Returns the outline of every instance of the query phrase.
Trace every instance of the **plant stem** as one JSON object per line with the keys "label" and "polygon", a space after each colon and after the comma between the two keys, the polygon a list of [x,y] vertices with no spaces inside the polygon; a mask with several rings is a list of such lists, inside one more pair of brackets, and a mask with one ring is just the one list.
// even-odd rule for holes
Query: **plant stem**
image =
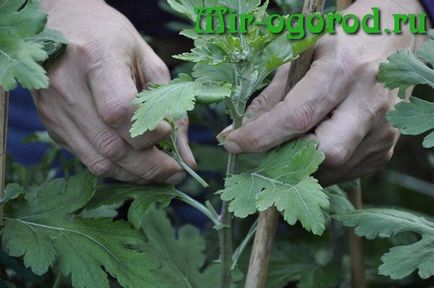
{"label": "plant stem", "polygon": [[58,274],[57,274],[54,282],[52,288],[57,288],[61,287],[61,285],[63,281],[63,277],[61,273],[59,271]]}
{"label": "plant stem", "polygon": [[[231,231],[232,218],[230,213],[228,209],[228,202],[223,201],[221,214],[220,215],[220,224],[222,225],[218,231],[219,242],[220,254],[219,260],[222,265],[221,270],[221,288],[226,288],[230,287],[231,281],[232,252],[233,249],[232,244],[232,229]],[[227,172],[227,176],[232,175],[235,171],[235,167],[237,155],[229,153],[228,158]]]}
{"label": "plant stem", "polygon": [[179,162],[179,163],[183,169],[199,183],[202,187],[207,188],[209,187],[209,184],[200,176],[192,169],[181,159]]}
{"label": "plant stem", "polygon": [[208,183],[201,177],[192,169],[185,162],[182,158],[177,146],[177,136],[176,123],[172,121],[172,122],[169,121],[172,127],[172,132],[170,137],[173,147],[173,149],[174,157],[180,166],[191,176],[202,186],[205,188],[209,187]]}
{"label": "plant stem", "polygon": [[[220,255],[219,259],[222,266],[221,271],[221,288],[226,288],[230,287],[231,283],[231,279],[232,255],[233,251],[232,242],[232,216],[228,209],[229,204],[225,201],[223,201],[220,217],[220,222],[219,220],[221,226],[218,232]],[[226,174],[226,178],[234,174],[236,165],[237,155],[228,152],[228,160]],[[242,118],[231,112],[231,116],[233,120],[233,130],[238,129],[242,124]]]}
{"label": "plant stem", "polygon": [[[363,244],[362,239],[355,234],[354,229],[350,229],[349,236],[350,255],[351,261],[351,267],[352,287],[357,288],[366,288],[366,281],[365,268],[364,257]],[[348,191],[348,197],[350,201],[353,205],[355,209],[362,209],[362,191],[361,186],[360,179],[357,179],[355,187]]]}
{"label": "plant stem", "polygon": [[214,225],[218,225],[220,224],[219,220],[219,216],[213,213],[204,205],[188,195],[178,190],[176,191],[177,195],[177,198],[181,201],[195,208],[201,212],[205,215],[212,221]]}
{"label": "plant stem", "polygon": [[249,243],[250,241],[253,237],[254,236],[257,229],[258,224],[258,220],[256,220],[251,227],[248,232],[244,239],[239,246],[235,251],[232,258],[232,265],[231,270],[234,270],[238,262],[240,257]]}
{"label": "plant stem", "polygon": [[[6,173],[5,169],[6,159],[6,141],[7,135],[8,103],[8,99],[9,95],[1,86],[0,89],[0,146],[0,199],[3,199],[4,195],[5,177]],[[3,225],[4,208],[2,203],[0,206],[0,226]]]}

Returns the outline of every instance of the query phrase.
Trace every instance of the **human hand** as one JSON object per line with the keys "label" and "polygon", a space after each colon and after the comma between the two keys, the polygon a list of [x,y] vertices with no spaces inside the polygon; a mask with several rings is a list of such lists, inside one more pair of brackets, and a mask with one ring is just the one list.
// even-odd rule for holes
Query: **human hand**
{"label": "human hand", "polygon": [[[226,130],[221,137],[225,138],[225,148],[232,153],[260,152],[266,151],[292,139],[300,137],[307,137],[319,141],[319,148],[326,154],[326,161],[316,176],[324,186],[338,182],[350,180],[370,173],[377,169],[390,159],[399,136],[399,132],[388,124],[386,114],[398,100],[396,93],[389,91],[377,82],[377,74],[380,63],[385,62],[386,58],[399,49],[415,48],[420,40],[409,32],[393,36],[381,35],[348,35],[339,30],[337,35],[329,35],[322,38],[315,49],[314,62],[305,77],[286,95],[285,91],[289,66],[281,68],[270,85],[251,103],[246,115],[253,115],[236,131]],[[406,1],[402,0],[386,1],[369,0],[356,2],[347,11],[361,17],[371,11],[371,7],[379,7],[383,14],[382,27],[393,27],[392,13],[422,13],[422,8],[417,1]]]}
{"label": "human hand", "polygon": [[[170,80],[170,74],[164,63],[145,42],[129,21],[122,15],[100,0],[85,1],[45,0],[42,4],[49,14],[48,27],[62,32],[68,40],[69,44],[64,54],[48,67],[50,82],[50,88],[36,91],[33,96],[38,112],[49,133],[54,140],[79,157],[82,162],[96,175],[141,184],[152,182],[164,182],[175,184],[181,181],[185,174],[175,160],[162,151],[158,150],[155,145],[170,134],[171,128],[168,123],[161,123],[157,129],[140,137],[132,139],[129,133],[130,123],[134,108],[129,104],[139,90],[145,89],[148,82],[163,83]],[[178,148],[184,160],[191,166],[195,167],[195,160],[189,148],[186,134],[188,129],[188,119],[179,122]]]}

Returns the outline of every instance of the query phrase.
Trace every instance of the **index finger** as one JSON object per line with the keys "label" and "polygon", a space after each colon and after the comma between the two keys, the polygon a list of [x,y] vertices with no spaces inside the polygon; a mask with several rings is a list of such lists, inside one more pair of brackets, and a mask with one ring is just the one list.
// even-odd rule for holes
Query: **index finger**
{"label": "index finger", "polygon": [[226,137],[224,146],[228,151],[236,154],[254,152],[263,152],[286,142],[307,132],[314,127],[323,119],[347,96],[351,86],[355,81],[349,73],[344,73],[344,68],[320,61],[315,61],[306,75],[289,93],[284,100],[256,119],[243,125],[240,129],[234,131]]}
{"label": "index finger", "polygon": [[155,130],[138,137],[132,138],[129,132],[131,124],[131,119],[136,108],[131,105],[131,101],[138,93],[133,73],[127,64],[120,64],[116,65],[107,63],[90,70],[88,76],[90,89],[98,112],[106,125],[112,128],[128,143],[135,149],[142,150],[151,147],[166,137],[170,134],[171,128],[169,124],[163,122]]}

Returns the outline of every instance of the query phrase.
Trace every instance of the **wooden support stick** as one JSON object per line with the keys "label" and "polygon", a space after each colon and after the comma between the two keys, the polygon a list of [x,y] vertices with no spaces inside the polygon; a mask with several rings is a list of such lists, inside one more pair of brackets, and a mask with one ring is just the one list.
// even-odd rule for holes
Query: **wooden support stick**
{"label": "wooden support stick", "polygon": [[[6,146],[7,130],[8,108],[8,93],[0,86],[0,198],[4,197],[5,176],[6,174],[5,168],[6,160]],[[0,226],[3,225],[3,205],[0,205]]]}
{"label": "wooden support stick", "polygon": [[[362,239],[355,234],[354,229],[350,229],[349,234],[349,245],[351,264],[351,268],[352,288],[367,288],[365,269],[364,252]],[[348,190],[348,197],[350,201],[353,205],[355,209],[362,209],[362,192],[360,180],[357,180],[357,184],[353,188]]]}
{"label": "wooden support stick", "polygon": [[261,233],[256,232],[251,256],[249,265],[248,276],[245,284],[245,288],[256,287],[265,287],[269,264],[271,257],[274,240],[279,220],[279,214],[274,207],[260,213],[258,221],[258,228],[261,227]]}
{"label": "wooden support stick", "polygon": [[[258,226],[253,246],[247,275],[246,279],[245,288],[264,288],[265,286],[274,239],[278,223],[279,215],[278,211],[273,207],[259,214]],[[291,64],[287,88],[288,91],[293,88],[298,81],[304,76],[309,69],[312,61],[313,49],[311,49],[302,53],[301,57]],[[304,15],[323,11],[325,0],[305,0],[303,10]]]}

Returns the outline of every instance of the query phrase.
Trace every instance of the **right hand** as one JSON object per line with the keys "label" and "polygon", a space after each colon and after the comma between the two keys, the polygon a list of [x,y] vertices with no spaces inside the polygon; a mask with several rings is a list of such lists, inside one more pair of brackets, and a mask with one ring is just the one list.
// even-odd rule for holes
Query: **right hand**
{"label": "right hand", "polygon": [[[151,182],[177,184],[186,176],[178,163],[164,152],[154,146],[170,134],[171,128],[168,123],[161,123],[157,129],[142,136],[132,139],[129,133],[132,115],[134,110],[130,103],[140,89],[145,89],[149,82],[164,83],[170,80],[168,68],[146,43],[128,20],[118,12],[100,0],[87,1],[83,0],[70,1],[66,0],[45,0],[42,5],[49,13],[48,27],[62,32],[68,41],[68,46],[64,54],[48,67],[50,86],[46,89],[35,91],[33,96],[38,112],[50,135],[55,141],[79,157],[82,162],[95,174],[102,177],[109,177],[125,182],[144,184]],[[179,121],[178,148],[185,162],[194,168],[195,161],[187,142],[188,119]]]}

